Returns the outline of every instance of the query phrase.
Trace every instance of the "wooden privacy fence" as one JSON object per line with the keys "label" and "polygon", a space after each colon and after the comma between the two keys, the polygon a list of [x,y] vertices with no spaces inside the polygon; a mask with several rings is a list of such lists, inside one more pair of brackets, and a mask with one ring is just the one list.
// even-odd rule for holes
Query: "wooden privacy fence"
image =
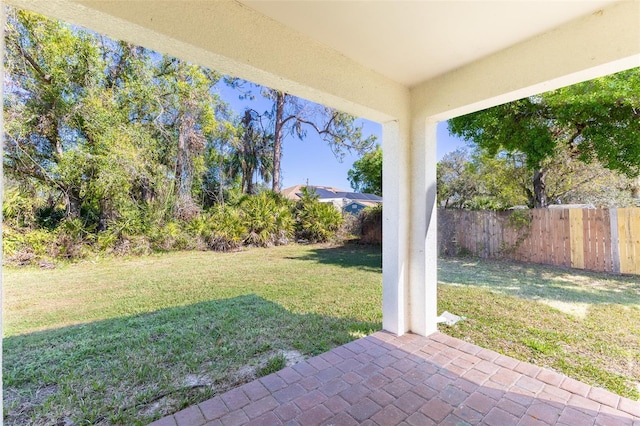
{"label": "wooden privacy fence", "polygon": [[554,209],[519,210],[504,212],[439,209],[438,214],[438,230],[439,250],[441,255],[466,253],[486,258],[503,258],[520,261],[615,273],[640,274],[640,208],[594,209]]}

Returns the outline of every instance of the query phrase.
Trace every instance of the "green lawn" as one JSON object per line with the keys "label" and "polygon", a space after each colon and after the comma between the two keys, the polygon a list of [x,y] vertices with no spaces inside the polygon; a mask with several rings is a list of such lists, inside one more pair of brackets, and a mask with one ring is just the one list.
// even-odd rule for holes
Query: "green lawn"
{"label": "green lawn", "polygon": [[[281,366],[286,359],[317,354],[381,328],[381,256],[379,247],[355,247],[293,246],[253,249],[235,253],[183,252],[128,259],[112,258],[62,266],[53,270],[3,269],[3,327],[4,419],[6,424],[55,424],[70,419],[78,424],[97,423],[142,424],[207,398]],[[636,399],[640,396],[635,384],[640,382],[640,284],[637,278],[612,278],[602,275],[506,263],[442,259],[439,263],[439,308],[469,318],[453,327],[442,327],[444,332],[515,357],[556,369],[579,379]]]}
{"label": "green lawn", "polygon": [[640,279],[637,275],[625,277],[517,263],[471,260],[439,259],[439,266],[439,301],[439,309],[449,311],[469,318],[453,327],[441,329],[446,333],[516,358],[554,369],[589,384],[606,388],[621,395],[640,400]]}
{"label": "green lawn", "polygon": [[314,355],[381,329],[381,257],[379,249],[362,247],[334,248],[319,246],[285,246],[268,249],[253,249],[235,253],[185,252],[130,259],[108,259],[64,266],[54,270],[24,269],[3,270],[4,318],[3,359],[5,424],[56,424],[68,417],[78,424],[93,423],[143,424],[229,389],[279,365],[283,354],[289,357]]}

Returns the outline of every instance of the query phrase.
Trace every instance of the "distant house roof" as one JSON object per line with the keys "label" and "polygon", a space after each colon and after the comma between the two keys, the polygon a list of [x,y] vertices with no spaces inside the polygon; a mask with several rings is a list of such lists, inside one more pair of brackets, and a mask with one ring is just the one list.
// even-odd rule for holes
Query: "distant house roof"
{"label": "distant house roof", "polygon": [[[302,193],[302,189],[308,185],[301,184],[293,186],[284,189],[279,192],[288,199],[296,200],[300,199],[299,193],[300,194]],[[345,192],[339,189],[333,187],[321,186],[309,186],[309,188],[313,188],[319,196],[320,195],[319,191],[328,191],[334,193]]]}
{"label": "distant house roof", "polygon": [[[308,188],[313,189],[320,199],[321,200],[341,198],[350,200],[367,202],[377,204],[382,203],[382,197],[373,194],[349,192],[337,188],[325,186],[313,186],[309,185]],[[291,187],[283,189],[281,192],[287,199],[297,200],[301,198],[302,189],[308,185],[296,185]]]}

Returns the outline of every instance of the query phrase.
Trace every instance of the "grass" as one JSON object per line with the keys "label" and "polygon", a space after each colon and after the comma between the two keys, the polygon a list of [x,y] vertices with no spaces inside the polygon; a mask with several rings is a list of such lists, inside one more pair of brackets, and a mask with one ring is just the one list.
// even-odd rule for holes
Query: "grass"
{"label": "grass", "polygon": [[[4,424],[64,424],[68,420],[77,424],[142,424],[208,398],[254,378],[280,369],[290,359],[317,354],[381,328],[381,249],[358,246],[337,247],[296,245],[229,253],[183,252],[128,259],[112,258],[62,266],[52,271],[29,268],[3,270],[4,314],[3,368]],[[640,367],[640,283],[637,277],[618,277],[511,263],[443,259],[439,260],[439,308],[468,318],[452,327],[441,326],[445,333],[538,365],[548,366],[590,384],[602,386],[627,397],[639,399]]]}
{"label": "grass", "polygon": [[526,264],[475,260],[440,259],[439,264],[439,280],[441,284],[438,290],[440,310],[446,310],[468,318],[452,327],[441,327],[445,333],[497,351],[515,358],[554,369],[589,384],[606,388],[621,395],[640,400],[640,279],[636,276],[617,276]]}
{"label": "grass", "polygon": [[318,246],[286,246],[269,249],[254,249],[236,253],[186,252],[131,259],[106,259],[88,263],[66,265],[54,270],[4,269],[4,424],[64,424],[67,418],[77,424],[144,424],[282,367],[284,359],[315,355],[380,329],[381,323],[381,256],[378,248],[334,248]]}

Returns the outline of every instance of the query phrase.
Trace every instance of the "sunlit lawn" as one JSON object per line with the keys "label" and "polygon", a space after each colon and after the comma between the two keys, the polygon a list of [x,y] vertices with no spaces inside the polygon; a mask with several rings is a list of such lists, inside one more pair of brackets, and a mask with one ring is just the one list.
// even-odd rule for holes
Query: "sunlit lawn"
{"label": "sunlit lawn", "polygon": [[554,369],[589,384],[606,388],[616,393],[636,399],[640,399],[640,276],[617,276],[529,264],[491,261],[440,259],[439,267],[439,291],[439,308],[469,318],[454,327],[443,329],[446,333],[519,359]]}
{"label": "sunlit lawn", "polygon": [[[142,424],[212,396],[255,377],[264,368],[277,368],[284,354],[287,358],[315,355],[381,328],[381,256],[379,247],[354,246],[341,247],[295,246],[255,249],[235,253],[185,252],[130,259],[112,258],[61,266],[54,270],[10,269],[3,270],[4,384],[5,424],[18,424],[97,423]],[[578,379],[638,399],[636,383],[640,382],[640,284],[637,277],[613,278],[602,275],[507,263],[441,259],[439,263],[439,304],[442,309],[468,318],[454,326],[440,328],[446,333],[517,358],[559,370]]]}
{"label": "sunlit lawn", "polygon": [[381,328],[381,256],[378,248],[334,248],[318,246],[287,246],[268,249],[253,249],[235,253],[185,252],[130,259],[109,259],[64,266],[54,270],[10,269],[3,270],[4,310],[4,394],[5,424],[64,424],[67,417],[75,423],[144,423],[210,397],[252,378],[270,361],[288,357],[316,355]]}

